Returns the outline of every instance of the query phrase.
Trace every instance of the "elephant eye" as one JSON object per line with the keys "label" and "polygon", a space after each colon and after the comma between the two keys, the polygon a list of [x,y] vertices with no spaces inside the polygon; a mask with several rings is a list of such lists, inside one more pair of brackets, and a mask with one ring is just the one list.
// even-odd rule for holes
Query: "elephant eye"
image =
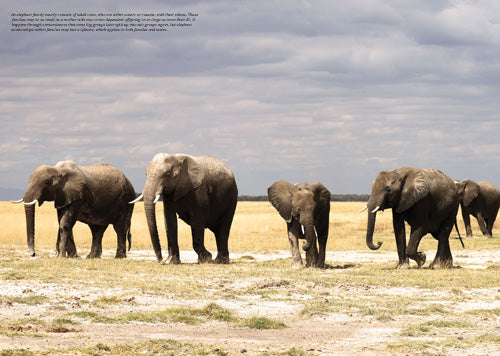
{"label": "elephant eye", "polygon": [[51,184],[51,180],[50,179],[45,181],[45,185],[48,186]]}
{"label": "elephant eye", "polygon": [[386,189],[384,189],[388,192],[391,192],[391,188],[390,187],[386,187]]}

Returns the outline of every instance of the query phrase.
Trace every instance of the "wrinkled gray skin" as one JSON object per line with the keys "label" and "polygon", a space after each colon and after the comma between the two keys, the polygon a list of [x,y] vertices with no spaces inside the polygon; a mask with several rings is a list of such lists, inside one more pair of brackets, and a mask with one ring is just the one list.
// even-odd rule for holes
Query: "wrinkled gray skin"
{"label": "wrinkled gray skin", "polygon": [[[306,267],[312,266],[313,267],[324,268],[325,262],[325,252],[329,228],[330,192],[320,183],[309,184],[309,183],[294,184],[281,180],[274,183],[268,190],[268,199],[281,216],[287,223],[287,230],[292,256],[294,268],[299,268],[303,266],[298,239],[305,239],[306,241],[302,247],[306,254]],[[317,247],[316,240],[319,242]]]}
{"label": "wrinkled gray skin", "polygon": [[484,237],[491,238],[492,236],[492,230],[500,205],[500,192],[498,188],[491,183],[483,181],[477,183],[471,180],[464,180],[459,182],[455,182],[457,186],[462,213],[463,218],[466,229],[466,237],[472,237],[472,232],[469,215],[474,216],[477,220]]}
{"label": "wrinkled gray skin", "polygon": [[[376,215],[376,211],[392,208],[393,224],[399,259],[398,268],[409,268],[409,258],[416,261],[419,268],[424,265],[426,258],[425,253],[417,251],[421,238],[429,232],[438,242],[438,247],[435,259],[429,268],[453,268],[453,261],[449,244],[449,236],[454,225],[458,208],[458,191],[454,182],[450,178],[440,171],[435,169],[421,169],[410,167],[403,167],[398,169],[380,172],[373,183],[372,190],[368,203],[368,220],[366,241],[369,248],[374,250],[382,246],[380,241],[376,247],[373,243],[373,237]],[[407,247],[406,246],[405,221],[411,226],[411,232]]]}
{"label": "wrinkled gray skin", "polygon": [[[70,161],[63,161],[53,166],[41,165],[31,175],[29,179],[29,185],[23,198],[25,204],[38,200],[39,206],[45,201],[54,201],[59,223],[56,250],[59,257],[77,257],[77,252],[72,232],[73,225],[78,221],[88,224],[92,233],[92,245],[91,250],[87,258],[99,258],[102,253],[102,241],[103,235],[109,224],[112,224],[117,234],[117,245],[116,258],[126,258],[126,240],[129,239],[129,250],[131,241],[130,228],[133,206],[127,203],[136,196],[134,188],[121,171],[110,165],[101,163],[89,166],[79,166]],[[27,241],[31,256],[35,256],[34,240],[35,236],[35,204],[25,205],[27,232]]]}
{"label": "wrinkled gray skin", "polygon": [[155,215],[155,197],[160,194],[163,199],[169,253],[166,263],[175,264],[180,263],[176,214],[191,227],[193,247],[200,263],[209,262],[212,258],[211,253],[206,250],[204,243],[204,229],[209,228],[215,236],[218,252],[215,262],[229,264],[228,239],[237,201],[238,190],[233,173],[224,163],[210,156],[195,157],[190,155],[158,153],[147,166],[147,179],[143,193],[146,217],[153,246],[158,262],[162,261],[162,255]]}

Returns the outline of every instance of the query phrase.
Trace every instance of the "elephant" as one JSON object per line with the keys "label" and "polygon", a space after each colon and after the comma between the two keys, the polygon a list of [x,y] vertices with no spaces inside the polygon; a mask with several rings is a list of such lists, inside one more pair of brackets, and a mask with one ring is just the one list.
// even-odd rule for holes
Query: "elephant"
{"label": "elephant", "polygon": [[72,230],[77,221],[85,223],[90,227],[92,234],[92,246],[87,258],[99,258],[102,253],[102,241],[103,235],[109,224],[112,224],[117,235],[117,245],[116,258],[126,258],[126,242],[128,238],[130,251],[131,239],[130,227],[133,208],[128,202],[136,196],[132,185],[122,172],[113,166],[104,163],[100,163],[88,166],[80,166],[71,161],[60,161],[55,166],[41,165],[29,176],[29,185],[23,197],[19,202],[24,202],[26,219],[28,248],[31,256],[35,256],[35,205],[37,201],[40,207],[45,201],[54,201],[59,224],[56,247],[57,257],[78,257]]}
{"label": "elephant", "polygon": [[[449,243],[449,236],[454,225],[456,226],[456,216],[458,209],[458,190],[453,180],[437,169],[422,169],[411,167],[402,167],[394,170],[380,172],[372,184],[372,191],[366,207],[362,211],[368,208],[368,218],[366,240],[368,247],[373,250],[379,249],[382,243],[378,242],[377,246],[373,244],[373,235],[377,211],[392,208],[393,225],[399,260],[397,268],[409,268],[409,258],[416,260],[419,269],[423,266],[426,260],[425,252],[418,252],[418,246],[423,236],[429,233],[438,241],[437,253],[429,268],[453,268],[453,260]],[[406,243],[405,221],[411,226],[411,232],[407,247]]]}
{"label": "elephant", "polygon": [[233,218],[237,204],[238,190],[233,172],[222,161],[210,156],[194,156],[183,154],[177,154],[157,153],[146,168],[147,177],[143,193],[136,199],[132,203],[143,198],[146,217],[152,243],[158,262],[162,262],[162,254],[156,222],[155,205],[161,196],[163,197],[164,215],[167,233],[168,251],[168,256],[165,262],[169,264],[180,264],[180,259],[178,241],[178,228],[176,214],[191,227],[191,231],[193,247],[198,256],[198,263],[211,262],[212,254],[206,250],[204,243],[204,229],[208,228],[214,233],[218,252],[215,263],[229,264],[228,241]]}
{"label": "elephant", "polygon": [[483,236],[490,238],[492,237],[492,230],[500,205],[500,191],[497,187],[490,183],[485,181],[479,182],[475,182],[471,180],[463,180],[456,183],[458,189],[459,201],[466,230],[466,237],[472,237],[472,232],[469,215],[473,215],[477,220]]}
{"label": "elephant", "polygon": [[[292,255],[292,264],[293,268],[300,268],[303,266],[298,239],[305,239],[302,249],[306,252],[306,267],[311,267],[325,268],[325,253],[329,229],[330,193],[320,182],[311,184],[307,183],[294,184],[281,180],[272,184],[268,189],[268,199],[274,208],[278,211],[280,215],[287,223],[287,232]],[[318,247],[316,241],[316,237],[318,242]]]}

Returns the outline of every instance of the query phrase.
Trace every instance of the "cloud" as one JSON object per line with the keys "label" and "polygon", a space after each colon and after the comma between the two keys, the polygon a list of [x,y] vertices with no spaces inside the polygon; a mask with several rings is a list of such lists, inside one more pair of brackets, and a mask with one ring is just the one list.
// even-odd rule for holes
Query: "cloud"
{"label": "cloud", "polygon": [[[341,193],[366,193],[378,171],[405,165],[440,168],[452,175],[486,176],[494,182],[500,171],[490,163],[498,158],[494,132],[498,132],[499,53],[500,44],[498,6],[495,2],[436,1],[402,3],[398,1],[353,1],[341,4],[328,1],[258,1],[235,7],[232,1],[192,1],[179,3],[154,1],[86,2],[39,2],[24,0],[1,2],[2,18],[0,109],[4,130],[0,134],[0,185],[23,189],[29,173],[40,164],[53,164],[68,157],[84,165],[103,160],[121,168],[139,190],[143,186],[145,166],[157,152],[180,152],[198,155],[209,154],[222,159],[237,173],[240,194],[265,194],[265,190],[274,180],[321,181]],[[199,21],[191,29],[147,34],[12,34],[6,26],[12,10],[153,11],[190,9],[199,13]]]}

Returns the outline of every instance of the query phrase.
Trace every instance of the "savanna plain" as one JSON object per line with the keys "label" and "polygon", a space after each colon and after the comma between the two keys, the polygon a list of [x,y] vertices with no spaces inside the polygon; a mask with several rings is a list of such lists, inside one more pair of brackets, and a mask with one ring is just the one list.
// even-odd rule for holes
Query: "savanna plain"
{"label": "savanna plain", "polygon": [[[378,214],[374,241],[384,241],[381,250],[371,251],[365,245],[366,213],[358,213],[365,203],[332,203],[326,269],[292,269],[285,223],[268,202],[239,202],[230,237],[230,265],[198,264],[192,248],[189,226],[179,221],[179,236],[182,265],[158,264],[151,245],[142,203],[136,204],[132,222],[132,247],[126,259],[114,259],[116,236],[111,226],[106,232],[103,242],[104,253],[101,259],[89,260],[85,258],[91,246],[90,228],[78,222],[73,233],[80,258],[66,259],[55,257],[57,226],[56,212],[50,202],[36,208],[36,258],[28,255],[23,207],[3,201],[0,205],[0,351],[2,355],[288,355],[489,355],[500,354],[500,228],[495,228],[491,239],[482,238],[476,221],[472,219],[474,238],[464,239],[464,250],[454,229],[450,239],[455,268],[447,270],[417,269],[413,260],[409,270],[395,270],[397,259],[390,211]],[[427,268],[435,255],[437,242],[428,234],[420,243],[420,250],[427,253]],[[166,256],[165,230],[162,224],[162,208],[159,203],[157,209],[161,243]],[[215,256],[216,248],[213,234],[207,230],[205,237],[206,246]],[[463,236],[465,231],[460,213],[457,224]]]}

